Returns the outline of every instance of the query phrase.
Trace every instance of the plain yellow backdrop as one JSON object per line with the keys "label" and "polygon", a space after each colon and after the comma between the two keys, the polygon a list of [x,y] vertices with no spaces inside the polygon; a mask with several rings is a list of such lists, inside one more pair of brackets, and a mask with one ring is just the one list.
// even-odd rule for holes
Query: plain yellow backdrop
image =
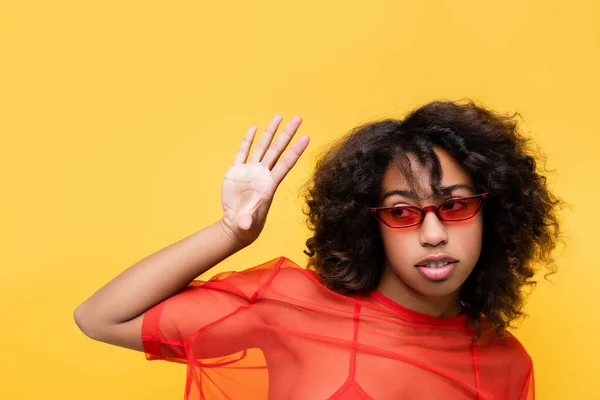
{"label": "plain yellow backdrop", "polygon": [[146,361],[143,354],[94,342],[79,332],[71,316],[76,306],[126,267],[220,218],[220,182],[247,128],[254,123],[262,129],[276,112],[287,120],[297,114],[304,118],[301,132],[313,138],[309,149],[279,189],[264,235],[251,247],[225,261],[218,269],[244,269],[283,254],[304,265],[303,244],[308,235],[297,191],[310,174],[316,155],[332,141],[357,124],[389,116],[396,117],[429,100],[472,98],[502,112],[521,112],[524,132],[534,138],[547,155],[551,186],[573,207],[563,213],[567,245],[558,256],[559,273],[536,288],[525,309],[530,315],[515,331],[534,359],[538,399],[599,399],[600,385],[594,366],[600,357],[597,341],[600,268],[596,255],[599,228],[598,149],[599,37],[597,1],[315,1],[236,1],[230,2],[176,1],[87,2],[58,0],[4,2],[0,8],[0,179],[1,252],[0,399],[177,399],[183,396],[185,366]]}

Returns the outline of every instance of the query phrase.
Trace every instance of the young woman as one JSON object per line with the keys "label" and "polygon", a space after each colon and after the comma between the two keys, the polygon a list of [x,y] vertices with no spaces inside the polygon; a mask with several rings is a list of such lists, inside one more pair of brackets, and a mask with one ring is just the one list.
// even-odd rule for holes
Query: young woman
{"label": "young woman", "polygon": [[223,215],[218,222],[141,260],[99,290],[77,308],[74,319],[82,331],[92,339],[145,352],[147,358],[187,363],[186,399],[534,399],[533,362],[518,340],[505,330],[522,314],[522,287],[531,284],[537,266],[555,269],[551,254],[560,232],[555,211],[561,202],[547,189],[545,178],[538,173],[535,160],[513,117],[503,116],[472,102],[432,102],[412,111],[404,120],[382,120],[356,128],[322,156],[306,189],[307,214],[313,234],[307,241],[308,269],[301,268],[283,256],[245,271],[219,274],[207,282],[192,281],[224,259],[255,241],[263,228],[276,188],[307,147],[309,139],[303,135],[283,154],[302,121],[295,116],[273,141],[282,117],[275,116],[251,153],[256,127],[250,129],[224,179],[222,190]]}

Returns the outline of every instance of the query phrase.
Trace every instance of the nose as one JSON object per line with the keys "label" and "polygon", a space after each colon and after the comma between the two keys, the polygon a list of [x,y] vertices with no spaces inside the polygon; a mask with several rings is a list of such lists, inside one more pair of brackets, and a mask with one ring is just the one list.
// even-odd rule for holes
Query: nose
{"label": "nose", "polygon": [[437,216],[434,212],[427,212],[420,228],[420,242],[422,246],[438,246],[442,244],[446,244],[448,240],[448,235],[444,224]]}

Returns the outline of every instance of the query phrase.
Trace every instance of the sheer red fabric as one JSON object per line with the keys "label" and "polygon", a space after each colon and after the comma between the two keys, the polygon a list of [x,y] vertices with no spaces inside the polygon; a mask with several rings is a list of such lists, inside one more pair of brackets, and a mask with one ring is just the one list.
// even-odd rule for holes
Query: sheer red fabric
{"label": "sheer red fabric", "polygon": [[377,291],[365,296],[343,296],[324,287],[315,273],[300,267],[284,256],[245,271],[219,274],[207,282],[195,281],[182,292],[160,303],[146,312],[143,319],[142,337],[146,359],[160,359],[188,364],[184,399],[189,400],[233,399],[340,400],[387,399],[507,399],[530,400],[534,398],[532,359],[513,335],[501,338],[495,336],[476,342],[464,316],[444,318],[425,315],[404,308]]}

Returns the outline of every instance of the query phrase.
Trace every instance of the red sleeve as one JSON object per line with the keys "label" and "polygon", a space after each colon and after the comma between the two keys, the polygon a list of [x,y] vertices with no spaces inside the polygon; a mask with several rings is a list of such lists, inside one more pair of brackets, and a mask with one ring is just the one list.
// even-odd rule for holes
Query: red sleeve
{"label": "red sleeve", "polygon": [[522,393],[520,400],[534,400],[535,398],[535,391],[534,376],[533,367],[532,367],[529,374],[528,378],[524,387]]}
{"label": "red sleeve", "polygon": [[533,369],[532,359],[518,339],[508,331],[505,335],[498,337],[492,334],[490,338],[488,335],[478,348],[477,358],[479,373],[479,387],[494,398],[528,400],[534,400]]}
{"label": "red sleeve", "polygon": [[188,364],[192,359],[223,357],[255,346],[255,339],[260,336],[261,321],[263,317],[259,308],[252,306],[260,291],[269,284],[283,259],[279,258],[242,272],[231,272],[219,274],[207,282],[195,281],[180,293],[165,300],[148,310],[144,314],[141,333],[144,351],[148,360],[160,359]]}

